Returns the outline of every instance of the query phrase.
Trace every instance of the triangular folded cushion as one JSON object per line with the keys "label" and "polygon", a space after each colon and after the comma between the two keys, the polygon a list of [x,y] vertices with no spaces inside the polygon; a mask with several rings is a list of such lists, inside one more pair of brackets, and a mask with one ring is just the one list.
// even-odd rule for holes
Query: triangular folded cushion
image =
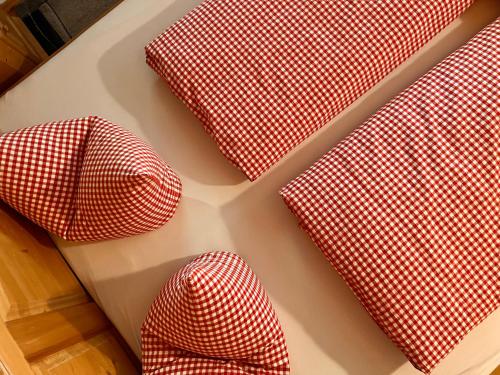
{"label": "triangular folded cushion", "polygon": [[164,161],[146,144],[131,133],[99,117],[92,116],[84,118],[43,124],[0,135],[0,198],[24,215],[50,232],[69,240],[98,240],[123,237],[152,230],[167,222],[174,213],[181,194],[181,181]]}
{"label": "triangular folded cushion", "polygon": [[275,312],[266,293],[255,275],[245,262],[237,255],[225,252],[212,252],[200,256],[176,273],[166,284],[152,305],[142,328],[142,358],[143,374],[289,374],[289,367],[287,349],[283,333]]}

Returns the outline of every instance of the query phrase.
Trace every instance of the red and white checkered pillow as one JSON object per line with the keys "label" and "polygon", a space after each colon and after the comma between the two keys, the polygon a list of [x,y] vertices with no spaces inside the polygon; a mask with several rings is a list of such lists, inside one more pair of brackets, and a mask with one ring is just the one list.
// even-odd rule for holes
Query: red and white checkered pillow
{"label": "red and white checkered pillow", "polygon": [[338,0],[334,1],[274,0],[205,0],[204,2],[146,46],[147,63],[165,80],[172,90],[200,120],[209,134],[214,138],[223,154],[253,181],[301,142],[332,119],[404,61],[466,9],[474,0],[440,0],[418,1],[396,0]]}
{"label": "red and white checkered pillow", "polygon": [[97,240],[123,237],[152,230],[167,222],[174,213],[181,194],[181,184],[179,179],[163,160],[146,144],[131,133],[99,117],[92,116],[84,118],[43,124],[0,135],[0,198],[24,215],[49,231],[69,240]]}
{"label": "red and white checkered pillow", "polygon": [[166,284],[152,305],[142,328],[142,361],[144,374],[174,374],[178,375],[209,374],[229,374],[233,375],[258,374],[289,374],[288,355],[284,336],[276,314],[266,293],[256,276],[248,266],[238,255],[226,252],[212,252],[200,256],[176,273]]}
{"label": "red and white checkered pillow", "polygon": [[500,18],[385,106],[357,130],[281,191],[286,203],[299,219],[300,223],[351,288],[378,325],[402,350],[416,368],[428,373],[447,355],[468,332],[499,307],[500,270],[499,265],[500,221],[499,189],[500,123],[499,95],[500,49]]}

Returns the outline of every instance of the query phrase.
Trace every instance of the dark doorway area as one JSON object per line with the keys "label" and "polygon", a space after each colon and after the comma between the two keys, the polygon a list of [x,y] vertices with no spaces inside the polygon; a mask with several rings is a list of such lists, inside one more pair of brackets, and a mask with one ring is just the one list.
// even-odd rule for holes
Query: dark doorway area
{"label": "dark doorway area", "polygon": [[103,14],[121,0],[23,0],[15,7],[15,11],[38,41],[44,50],[50,55],[60,48],[67,42],[92,24]]}

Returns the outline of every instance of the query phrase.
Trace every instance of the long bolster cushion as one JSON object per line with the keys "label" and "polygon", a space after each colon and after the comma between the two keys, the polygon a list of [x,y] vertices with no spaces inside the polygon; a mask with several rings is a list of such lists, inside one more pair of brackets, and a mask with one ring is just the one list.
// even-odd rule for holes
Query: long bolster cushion
{"label": "long bolster cushion", "polygon": [[284,336],[276,314],[266,293],[256,276],[246,263],[236,254],[221,251],[203,254],[177,272],[165,285],[151,307],[141,331],[143,374],[181,375],[206,374],[249,375],[285,375],[290,372],[287,349]]}
{"label": "long bolster cushion", "polygon": [[428,374],[470,330],[499,307],[499,269],[498,256],[500,207],[498,203],[499,181],[500,119],[499,105],[500,39],[500,19],[498,19],[384,107],[358,129],[306,171],[281,190],[285,202],[298,218],[301,225],[344,279],[379,326],[401,349],[416,368]]}
{"label": "long bolster cushion", "polygon": [[396,0],[337,0],[333,1],[275,0],[206,0],[146,46],[147,63],[165,80],[172,90],[200,120],[207,131],[215,140],[223,154],[253,181],[296,146],[338,114],[405,60],[466,9],[474,0],[438,0],[418,1]]}
{"label": "long bolster cushion", "polygon": [[85,118],[41,124],[0,135],[0,198],[30,219],[50,232],[69,240],[89,241],[123,237],[152,230],[167,222],[173,216],[181,195],[181,182],[173,170],[146,144],[131,133],[108,121],[96,116],[90,116]]}

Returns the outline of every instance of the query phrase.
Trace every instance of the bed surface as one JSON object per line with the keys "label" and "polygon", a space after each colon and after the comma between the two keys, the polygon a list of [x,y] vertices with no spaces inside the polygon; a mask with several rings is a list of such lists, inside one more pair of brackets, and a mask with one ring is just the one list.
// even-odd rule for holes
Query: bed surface
{"label": "bed surface", "polygon": [[[335,119],[336,127],[327,126],[311,137],[255,183],[251,183],[220,154],[215,144],[184,105],[175,98],[166,85],[146,64],[143,46],[199,2],[191,0],[127,0],[24,81],[0,99],[0,132],[12,130],[44,122],[91,115],[99,115],[130,130],[150,143],[181,177],[184,190],[178,210],[171,221],[157,231],[121,240],[92,243],[73,243],[54,238],[82,282],[111,319],[134,350],[139,355],[140,327],[151,302],[169,277],[196,255],[209,250],[225,250],[237,252],[247,261],[264,285],[278,314],[288,343],[292,374],[385,374],[404,375],[419,374],[369,317],[348,288],[297,224],[278,194],[279,189],[309,166],[378,108],[458,47],[500,14],[500,5],[494,0],[478,0],[468,11],[409,60]],[[488,374],[500,361],[500,312],[497,311],[468,335],[465,339],[436,369],[432,374]]]}

